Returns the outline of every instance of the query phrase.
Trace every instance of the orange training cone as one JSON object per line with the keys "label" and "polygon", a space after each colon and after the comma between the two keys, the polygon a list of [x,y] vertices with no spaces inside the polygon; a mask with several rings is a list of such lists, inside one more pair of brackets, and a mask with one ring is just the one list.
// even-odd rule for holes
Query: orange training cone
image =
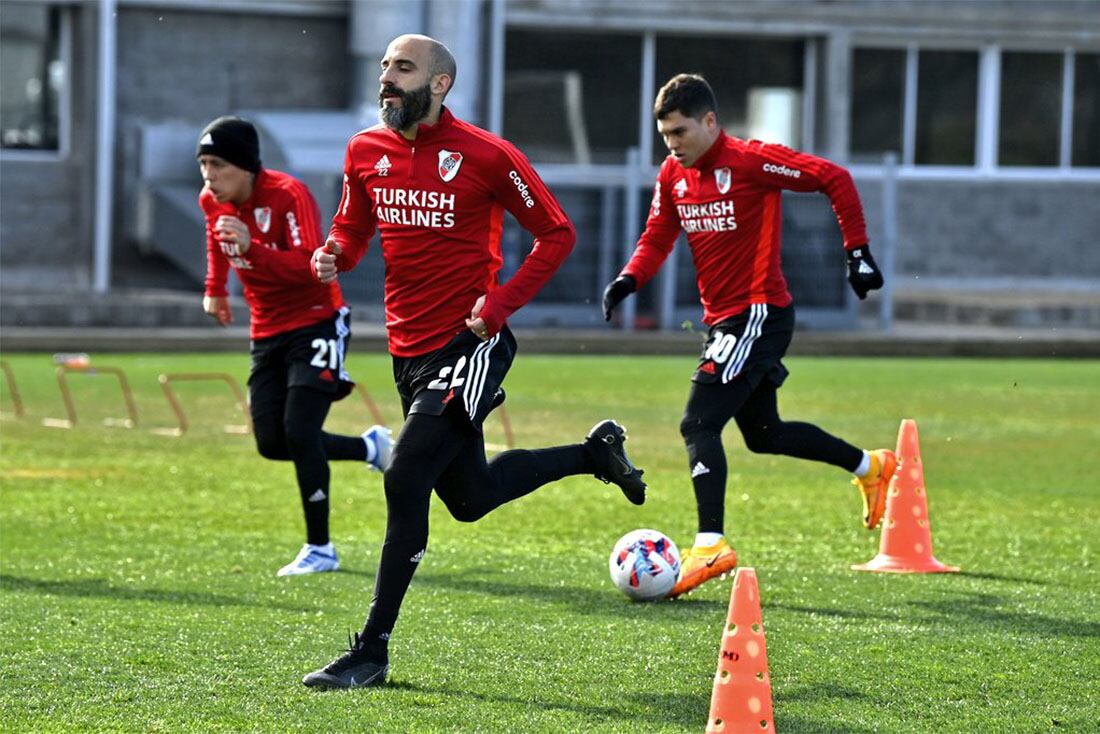
{"label": "orange training cone", "polygon": [[926,573],[957,572],[959,568],[942,564],[933,556],[930,525],[916,422],[910,419],[903,419],[899,430],[896,453],[898,461],[896,473],[890,481],[878,555],[867,563],[851,566],[855,570],[906,573]]}
{"label": "orange training cone", "polygon": [[718,667],[714,682],[706,732],[733,734],[752,732],[774,732],[771,690],[757,579],[754,568],[738,568],[733,585],[726,624],[722,637]]}

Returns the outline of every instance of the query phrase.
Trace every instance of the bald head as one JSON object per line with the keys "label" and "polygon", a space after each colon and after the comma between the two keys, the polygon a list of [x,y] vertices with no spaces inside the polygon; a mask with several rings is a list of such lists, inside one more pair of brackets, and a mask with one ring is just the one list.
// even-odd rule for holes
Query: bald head
{"label": "bald head", "polygon": [[392,57],[395,50],[399,49],[413,55],[420,66],[426,70],[430,79],[444,74],[448,78],[443,96],[453,87],[457,72],[457,66],[454,56],[444,44],[435,39],[425,35],[417,34],[405,34],[394,39],[390,44],[387,50],[387,57]]}

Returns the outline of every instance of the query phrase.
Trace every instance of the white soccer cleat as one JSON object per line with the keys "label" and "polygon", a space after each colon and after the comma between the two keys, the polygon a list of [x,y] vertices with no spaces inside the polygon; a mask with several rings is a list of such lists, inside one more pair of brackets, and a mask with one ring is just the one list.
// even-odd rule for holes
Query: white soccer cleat
{"label": "white soccer cleat", "polygon": [[335,551],[330,542],[327,548],[307,543],[301,549],[293,561],[280,569],[276,575],[280,577],[285,576],[300,575],[335,571],[339,569],[339,561]]}
{"label": "white soccer cleat", "polygon": [[373,425],[361,435],[367,447],[367,462],[370,468],[384,473],[390,464],[393,444],[392,431],[387,427],[380,425]]}

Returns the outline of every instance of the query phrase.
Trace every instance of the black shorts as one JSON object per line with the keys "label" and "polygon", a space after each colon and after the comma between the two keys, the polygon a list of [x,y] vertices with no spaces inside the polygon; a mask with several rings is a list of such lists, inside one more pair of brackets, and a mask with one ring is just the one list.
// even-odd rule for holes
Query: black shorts
{"label": "black shorts", "polygon": [[763,304],[755,304],[739,314],[711,327],[692,380],[701,384],[727,384],[737,380],[746,381],[753,389],[766,378],[778,388],[789,373],[781,361],[792,339],[795,320],[793,305],[780,308]]}
{"label": "black shorts", "polygon": [[285,404],[287,389],[294,387],[309,387],[331,395],[335,401],[347,396],[355,384],[346,371],[344,363],[350,337],[350,309],[343,307],[329,319],[315,324],[251,342],[251,371],[248,383],[252,415],[262,415],[270,411],[281,412]]}
{"label": "black shorts", "polygon": [[406,415],[414,413],[441,415],[452,401],[461,406],[471,425],[479,432],[484,420],[496,404],[496,396],[514,359],[517,347],[514,335],[506,325],[498,334],[484,341],[466,328],[437,350],[417,357],[393,357],[394,380]]}

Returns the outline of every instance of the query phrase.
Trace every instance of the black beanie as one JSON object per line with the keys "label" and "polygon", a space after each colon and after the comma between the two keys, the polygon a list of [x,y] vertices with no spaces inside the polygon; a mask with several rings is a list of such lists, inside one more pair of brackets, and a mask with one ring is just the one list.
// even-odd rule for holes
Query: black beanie
{"label": "black beanie", "polygon": [[238,167],[257,174],[262,168],[259,152],[259,142],[256,130],[250,122],[234,116],[224,116],[216,119],[206,126],[201,135],[197,146],[196,157],[205,154],[215,155]]}

